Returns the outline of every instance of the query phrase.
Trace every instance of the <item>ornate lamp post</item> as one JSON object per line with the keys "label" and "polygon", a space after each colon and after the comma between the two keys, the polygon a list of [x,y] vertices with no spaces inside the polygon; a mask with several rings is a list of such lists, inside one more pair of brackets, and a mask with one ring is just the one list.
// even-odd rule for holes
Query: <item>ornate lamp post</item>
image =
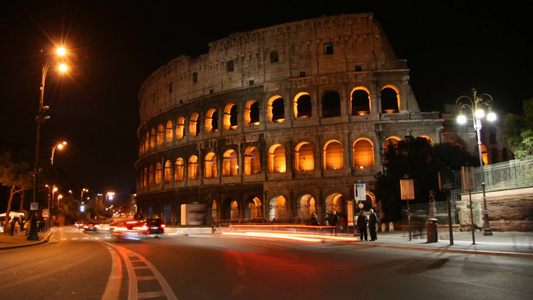
{"label": "ornate lamp post", "polygon": [[[36,118],[35,118],[37,126],[36,135],[36,141],[35,154],[33,176],[33,203],[37,203],[37,184],[38,174],[40,170],[38,163],[39,152],[40,136],[40,125],[51,117],[45,114],[49,107],[44,105],[44,95],[46,78],[50,65],[50,59],[48,59],[42,68],[42,76],[40,90],[40,94],[38,114]],[[37,224],[35,216],[35,213],[33,213],[33,217],[31,223],[30,232],[27,240],[38,240],[39,238],[37,232]],[[64,48],[61,47],[57,49],[57,55],[64,56],[66,52]],[[66,72],[66,64],[60,64],[59,69],[60,72]]]}
{"label": "ornate lamp post", "polygon": [[[486,198],[484,172],[483,167],[484,165],[481,147],[482,149],[481,134],[482,124],[481,119],[485,118],[489,121],[495,121],[497,117],[496,114],[491,111],[493,100],[492,96],[485,94],[477,95],[476,89],[472,89],[473,94],[472,98],[467,96],[461,96],[456,100],[456,104],[461,113],[457,118],[457,122],[460,124],[464,124],[468,121],[467,117],[461,111],[466,108],[470,109],[472,114],[473,128],[476,130],[480,164],[482,192],[482,196],[484,205],[483,218],[484,216],[483,231],[485,236],[491,236],[492,232],[489,220]],[[484,111],[482,108],[484,105],[488,108],[489,112],[486,116]]]}

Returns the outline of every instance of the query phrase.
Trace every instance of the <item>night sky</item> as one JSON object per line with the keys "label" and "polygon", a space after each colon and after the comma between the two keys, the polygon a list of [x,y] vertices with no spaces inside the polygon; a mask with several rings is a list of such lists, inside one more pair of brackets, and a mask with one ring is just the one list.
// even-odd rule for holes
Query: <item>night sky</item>
{"label": "night sky", "polygon": [[139,125],[137,94],[142,83],[152,72],[179,55],[195,57],[208,52],[208,42],[227,37],[231,34],[320,16],[371,12],[381,24],[398,58],[407,60],[410,71],[410,83],[422,111],[442,110],[443,103],[454,103],[460,95],[471,95],[471,88],[477,88],[478,92],[491,94],[495,100],[494,108],[502,113],[521,112],[523,101],[533,96],[531,20],[525,1],[509,1],[490,4],[485,1],[321,1],[317,4],[310,1],[218,1],[213,4],[208,1],[159,1],[155,0],[131,1],[27,1],[7,0],[0,3],[0,147],[34,152],[36,127],[34,119],[37,114],[42,65],[48,56],[40,55],[40,50],[51,51],[55,44],[63,44],[68,48],[69,73],[61,78],[51,69],[47,77],[44,104],[50,106],[51,119],[42,125],[40,154],[50,158],[53,143],[64,139],[68,141],[68,148],[55,154],[54,163],[75,184],[103,193],[113,190],[121,197],[135,190],[135,163],[138,153],[136,132]]}

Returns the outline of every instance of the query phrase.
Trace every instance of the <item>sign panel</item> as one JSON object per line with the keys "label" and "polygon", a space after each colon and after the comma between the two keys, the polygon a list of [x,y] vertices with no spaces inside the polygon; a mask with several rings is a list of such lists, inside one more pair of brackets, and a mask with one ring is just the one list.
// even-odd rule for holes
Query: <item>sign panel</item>
{"label": "sign panel", "polygon": [[30,205],[30,210],[33,211],[37,211],[38,209],[38,202],[31,202]]}
{"label": "sign panel", "polygon": [[401,198],[403,200],[413,200],[415,199],[414,190],[414,180],[412,179],[402,179],[400,180]]}
{"label": "sign panel", "polygon": [[42,217],[44,218],[48,218],[49,216],[49,210],[47,209],[43,209],[42,212]]}
{"label": "sign panel", "polygon": [[358,183],[354,184],[354,190],[355,200],[358,201],[366,201],[366,184],[364,183]]}
{"label": "sign panel", "polygon": [[462,166],[463,191],[474,190],[475,188],[475,182],[474,167],[468,166]]}

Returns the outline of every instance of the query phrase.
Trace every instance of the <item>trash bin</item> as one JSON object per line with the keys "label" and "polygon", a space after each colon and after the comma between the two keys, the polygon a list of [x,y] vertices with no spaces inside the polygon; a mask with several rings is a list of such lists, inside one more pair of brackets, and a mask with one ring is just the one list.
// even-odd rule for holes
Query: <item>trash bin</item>
{"label": "trash bin", "polygon": [[437,219],[432,218],[427,220],[427,225],[426,223],[427,229],[427,243],[437,242],[438,241],[437,230]]}

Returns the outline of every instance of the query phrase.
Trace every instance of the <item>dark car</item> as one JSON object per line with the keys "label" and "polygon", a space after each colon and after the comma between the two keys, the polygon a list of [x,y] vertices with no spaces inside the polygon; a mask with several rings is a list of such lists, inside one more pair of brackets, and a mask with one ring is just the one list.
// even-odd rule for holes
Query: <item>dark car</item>
{"label": "dark car", "polygon": [[91,221],[84,221],[82,225],[83,230],[86,231],[96,231],[95,223]]}
{"label": "dark car", "polygon": [[146,219],[143,226],[146,234],[151,234],[155,235],[164,234],[164,229],[166,225],[161,219],[153,218],[151,219]]}

